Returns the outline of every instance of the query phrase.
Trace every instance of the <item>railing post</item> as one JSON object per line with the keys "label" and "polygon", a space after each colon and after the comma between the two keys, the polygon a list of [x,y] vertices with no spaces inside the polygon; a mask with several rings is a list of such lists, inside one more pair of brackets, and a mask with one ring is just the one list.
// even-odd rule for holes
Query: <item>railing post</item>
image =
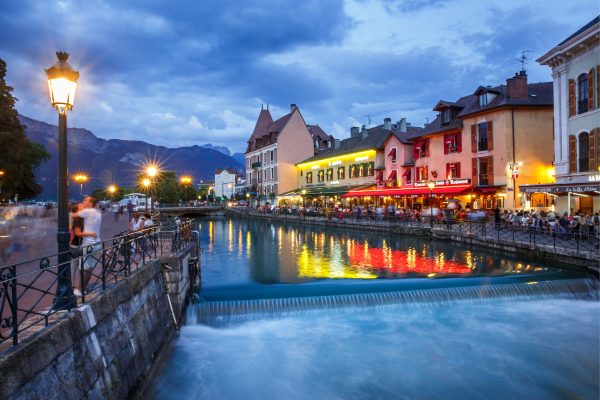
{"label": "railing post", "polygon": [[125,237],[124,247],[125,253],[124,257],[125,269],[126,275],[129,276],[130,274],[131,251],[131,245],[130,236],[128,233]]}
{"label": "railing post", "polygon": [[102,262],[101,260],[102,266],[101,278],[102,282],[102,290],[105,291],[106,289],[106,255],[105,242],[101,242],[102,250]]}
{"label": "railing post", "polygon": [[[17,285],[16,266],[7,267],[8,271],[8,275],[0,274],[0,279],[6,280],[9,279],[9,284],[11,291],[12,301],[10,301],[11,309],[11,319],[12,317],[11,326],[12,324],[11,334],[14,347],[18,344],[18,306]],[[6,291],[6,285],[5,288]]]}

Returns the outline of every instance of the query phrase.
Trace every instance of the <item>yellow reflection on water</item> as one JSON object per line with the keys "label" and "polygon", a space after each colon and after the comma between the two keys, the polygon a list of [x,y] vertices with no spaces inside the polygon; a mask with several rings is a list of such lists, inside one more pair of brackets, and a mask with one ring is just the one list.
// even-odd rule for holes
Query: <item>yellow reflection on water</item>
{"label": "yellow reflection on water", "polygon": [[211,251],[213,250],[214,232],[214,225],[212,221],[209,221],[208,233],[209,237],[208,250]]}
{"label": "yellow reflection on water", "polygon": [[243,238],[241,226],[238,229],[238,236],[237,240],[238,248],[238,256],[241,256],[243,251]]}
{"label": "yellow reflection on water", "polygon": [[416,267],[416,263],[417,253],[416,249],[412,247],[409,247],[407,251],[407,267],[410,271]]}
{"label": "yellow reflection on water", "polygon": [[246,252],[249,257],[251,253],[251,235],[249,229],[246,233]]}
{"label": "yellow reflection on water", "polygon": [[298,277],[313,278],[348,279],[374,279],[378,277],[367,270],[351,268],[343,262],[342,253],[342,249],[339,243],[335,243],[331,250],[331,257],[325,257],[321,251],[310,251],[306,245],[302,246],[302,249],[297,257],[298,273]]}
{"label": "yellow reflection on water", "polygon": [[231,252],[233,251],[233,224],[232,220],[229,220],[228,225],[228,251]]}
{"label": "yellow reflection on water", "polygon": [[435,267],[437,270],[441,270],[444,268],[445,262],[445,253],[441,252],[442,253],[437,253],[435,256]]}

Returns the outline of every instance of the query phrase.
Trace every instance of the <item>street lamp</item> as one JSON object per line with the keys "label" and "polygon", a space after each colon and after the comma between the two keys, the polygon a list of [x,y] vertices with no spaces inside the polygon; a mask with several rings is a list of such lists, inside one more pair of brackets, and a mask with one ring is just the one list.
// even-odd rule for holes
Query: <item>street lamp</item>
{"label": "street lamp", "polygon": [[114,196],[117,191],[117,187],[114,185],[110,185],[107,189],[108,193],[109,192],[111,199],[112,201],[114,197]]}
{"label": "street lamp", "polygon": [[519,171],[519,167],[520,167],[524,164],[520,161],[518,162],[513,161],[508,163],[512,177],[513,183],[513,209],[514,207],[516,210],[517,205],[517,190],[518,192],[517,186],[517,182]]}
{"label": "street lamp", "polygon": [[434,189],[436,185],[434,181],[429,181],[427,184],[428,187],[430,192],[429,198],[430,208],[430,228],[433,228],[433,189]]}
{"label": "street lamp", "polygon": [[76,304],[76,298],[73,293],[71,278],[71,266],[69,260],[69,245],[68,196],[67,140],[67,112],[72,110],[79,76],[79,72],[74,70],[67,62],[69,54],[65,52],[55,52],[58,60],[54,65],[45,70],[47,78],[51,105],[58,110],[58,165],[57,184],[58,230],[57,234],[58,250],[58,277],[56,293],[53,305],[53,309],[72,309]]}
{"label": "street lamp", "polygon": [[192,178],[189,176],[182,176],[180,179],[180,183],[183,185],[187,185],[192,183]]}
{"label": "street lamp", "polygon": [[[142,184],[147,194],[152,183],[150,179],[148,178],[144,178],[142,181]],[[148,205],[148,201],[146,201],[145,204],[145,210],[147,210]]]}
{"label": "street lamp", "polygon": [[[149,165],[146,169],[147,174],[150,179],[150,181],[148,185],[143,185],[146,187],[150,186],[153,183],[154,179],[158,173],[158,168],[154,165]],[[150,193],[151,209],[152,214],[154,211],[154,195],[153,191],[154,187],[152,187]],[[147,208],[147,201],[146,203],[146,210]]]}
{"label": "street lamp", "polygon": [[76,184],[80,185],[80,196],[83,196],[82,190],[83,192],[83,186],[89,179],[88,175],[87,175],[83,173],[79,173],[73,176],[73,180]]}
{"label": "street lamp", "polygon": [[[4,170],[0,170],[0,195],[2,194],[2,182],[1,178],[3,178],[5,174],[5,171]],[[0,196],[0,203],[1,203],[1,199],[2,200]]]}

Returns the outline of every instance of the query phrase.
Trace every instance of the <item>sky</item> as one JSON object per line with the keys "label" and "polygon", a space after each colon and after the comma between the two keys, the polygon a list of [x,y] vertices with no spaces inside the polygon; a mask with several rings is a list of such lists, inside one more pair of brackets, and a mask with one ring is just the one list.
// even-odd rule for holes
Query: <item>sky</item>
{"label": "sky", "polygon": [[210,143],[243,152],[262,104],[268,104],[274,119],[287,114],[291,103],[297,104],[307,123],[318,125],[338,138],[349,137],[350,126],[381,124],[386,116],[396,121],[403,117],[419,127],[436,116],[432,109],[440,98],[451,101],[474,91],[480,85],[499,85],[521,68],[515,60],[525,50],[529,51],[527,69],[530,82],[551,81],[551,69],[537,64],[535,60],[600,13],[598,0],[489,1],[475,0],[251,0],[105,1],[97,0],[75,1],[1,0],[0,5],[0,57],[8,63],[7,81],[13,88],[20,114],[54,124],[58,116],[49,104],[44,69],[55,63],[55,50],[69,51],[71,65],[81,73],[74,109],[69,116],[69,125],[89,129],[102,138],[134,139],[171,147]]}

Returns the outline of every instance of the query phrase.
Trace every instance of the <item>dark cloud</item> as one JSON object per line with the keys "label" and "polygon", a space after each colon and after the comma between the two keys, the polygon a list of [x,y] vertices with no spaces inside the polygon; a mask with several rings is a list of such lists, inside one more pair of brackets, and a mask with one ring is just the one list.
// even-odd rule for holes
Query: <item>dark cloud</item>
{"label": "dark cloud", "polygon": [[386,0],[384,1],[386,9],[390,12],[396,12],[409,13],[422,11],[429,8],[436,7],[444,5],[450,1],[448,0]]}

